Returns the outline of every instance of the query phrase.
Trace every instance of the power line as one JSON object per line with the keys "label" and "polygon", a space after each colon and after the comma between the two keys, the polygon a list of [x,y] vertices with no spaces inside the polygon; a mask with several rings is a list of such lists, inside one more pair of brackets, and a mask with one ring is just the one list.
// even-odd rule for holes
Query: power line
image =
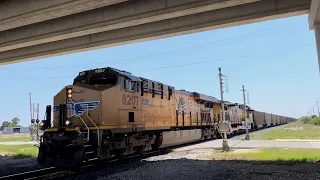
{"label": "power line", "polygon": [[[213,62],[223,61],[227,60],[236,59],[247,57],[257,56],[259,55],[270,54],[274,53],[279,52],[301,48],[310,46],[315,45],[314,42],[313,44],[301,45],[299,46],[282,49],[257,53],[244,55],[232,57],[219,59],[215,60],[211,60],[189,63],[182,64],[176,65],[165,66],[153,68],[148,69],[144,69],[136,70],[137,71],[146,71],[157,70],[166,68],[172,68],[186,66],[201,64],[203,64]],[[71,78],[75,76],[55,76],[57,77],[52,76],[54,77],[48,77],[24,78],[22,79],[47,79],[52,78],[50,79],[61,78]]]}
{"label": "power line", "polygon": [[307,44],[309,45],[305,45],[294,47],[283,49],[276,50],[264,52],[252,54],[237,56],[228,58],[224,58],[216,60],[212,60],[196,62],[192,63],[169,66],[166,66],[154,68],[146,69],[136,70],[139,71],[145,71],[156,70],[160,69],[169,68],[185,66],[193,65],[198,64],[202,64],[211,62],[215,62],[227,60],[236,59],[241,58],[254,56],[266,54],[269,54],[283,51],[290,50],[298,48],[307,47],[316,44]]}
{"label": "power line", "polygon": [[[94,63],[77,64],[70,67],[62,66],[57,66],[51,67],[53,66],[36,67],[25,69],[17,69],[20,70],[27,71],[25,70],[33,71],[38,69],[40,70],[45,69],[49,69],[72,68],[81,67],[87,65],[92,65],[110,63],[125,63],[125,64],[129,63],[133,63],[145,61],[152,60],[160,58],[164,58],[168,56],[181,55],[199,51],[204,51],[210,48],[215,48],[225,46],[232,44],[237,43],[248,40],[259,38],[263,36],[269,35],[272,31],[275,31],[284,30],[280,28],[279,27],[284,27],[284,25],[283,25],[273,29],[271,28],[267,28],[260,30],[257,32],[253,32],[242,34],[238,36],[234,36],[223,40],[210,42],[206,44],[194,46],[168,51],[163,52],[149,55],[145,56],[141,56],[119,60],[110,61],[108,62],[102,61]],[[263,32],[265,31],[271,31],[269,32]]]}

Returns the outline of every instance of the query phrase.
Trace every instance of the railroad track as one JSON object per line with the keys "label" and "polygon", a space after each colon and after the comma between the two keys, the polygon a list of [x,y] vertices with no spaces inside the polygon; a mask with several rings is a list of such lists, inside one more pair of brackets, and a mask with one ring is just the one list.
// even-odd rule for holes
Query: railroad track
{"label": "railroad track", "polygon": [[[108,160],[102,160],[100,161],[96,160],[90,161],[90,164],[86,164],[76,171],[67,170],[63,170],[52,167],[40,169],[37,170],[20,173],[0,177],[0,180],[18,179],[19,180],[26,179],[24,180],[39,179],[45,179],[45,177],[49,177],[51,175],[62,173],[63,173],[67,174],[64,176],[60,178],[63,179],[70,176],[71,177],[76,174],[80,172],[84,172],[92,170],[93,167],[95,171],[96,170],[104,167],[102,166],[107,164],[105,163],[111,164],[118,163],[127,162],[130,158],[132,161],[139,160],[149,157],[168,153],[174,149],[185,146],[197,144],[209,141],[216,140],[214,139],[210,139],[206,140],[200,141],[169,147],[158,150],[145,152],[142,154],[136,154],[128,156],[125,156],[121,158],[116,158]],[[239,136],[245,133],[240,133],[236,135],[232,135],[232,137],[235,136]]]}
{"label": "railroad track", "polygon": [[114,163],[122,163],[125,161],[127,162],[129,159],[136,160],[142,159],[148,157],[166,153],[174,148],[165,148],[159,150],[146,152],[142,154],[136,154],[128,156],[125,156],[121,158],[116,158],[108,160],[93,160],[86,164],[82,166],[78,169],[73,171],[71,170],[63,170],[52,167],[51,167],[30,171],[14,174],[4,176],[0,177],[0,180],[7,180],[16,179],[20,180],[25,179],[23,180],[45,179],[45,177],[49,177],[51,175],[65,173],[63,174],[67,174],[61,178],[63,179],[67,176],[72,176],[80,172],[84,172],[89,171],[93,169],[99,168],[103,168],[103,165]]}
{"label": "railroad track", "polygon": [[57,168],[51,167],[47,168],[45,168],[32,171],[25,172],[21,173],[14,174],[1,177],[0,176],[0,180],[5,179],[5,180],[10,179],[32,179],[34,177],[39,177],[45,175],[49,173],[52,174],[58,171],[55,169]]}

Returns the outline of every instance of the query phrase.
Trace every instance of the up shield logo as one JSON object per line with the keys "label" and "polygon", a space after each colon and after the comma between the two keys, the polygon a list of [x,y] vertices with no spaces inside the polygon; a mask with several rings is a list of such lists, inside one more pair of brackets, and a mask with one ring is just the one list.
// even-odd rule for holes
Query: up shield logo
{"label": "up shield logo", "polygon": [[[98,105],[99,107],[100,101],[81,102],[77,102],[77,103],[70,101],[68,101],[67,104],[67,117],[72,117],[76,115],[79,116],[83,115],[87,110],[90,111],[94,110]],[[59,105],[54,105],[54,111],[59,111]]]}

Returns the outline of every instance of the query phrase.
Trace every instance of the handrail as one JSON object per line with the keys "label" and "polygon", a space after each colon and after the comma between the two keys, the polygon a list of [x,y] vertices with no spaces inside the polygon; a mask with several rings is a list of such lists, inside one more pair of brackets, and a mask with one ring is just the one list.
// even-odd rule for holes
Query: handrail
{"label": "handrail", "polygon": [[85,122],[84,121],[79,115],[75,113],[81,120],[83,122],[87,129],[87,141],[86,139],[85,143],[89,141],[89,129]]}
{"label": "handrail", "polygon": [[[89,140],[89,131],[90,133],[89,128],[87,125],[84,121],[79,114],[78,115],[76,111],[74,111],[74,114],[81,119],[81,120],[86,127],[87,129],[87,139],[84,143],[88,142]],[[70,101],[74,106],[74,102],[70,100]]]}
{"label": "handrail", "polygon": [[99,132],[99,128],[92,120],[89,116],[88,105],[87,107],[87,118],[93,123],[91,124],[95,124],[93,125],[97,128],[97,132],[98,138],[97,136],[98,142],[97,144],[99,148],[100,144],[99,137],[100,139]]}

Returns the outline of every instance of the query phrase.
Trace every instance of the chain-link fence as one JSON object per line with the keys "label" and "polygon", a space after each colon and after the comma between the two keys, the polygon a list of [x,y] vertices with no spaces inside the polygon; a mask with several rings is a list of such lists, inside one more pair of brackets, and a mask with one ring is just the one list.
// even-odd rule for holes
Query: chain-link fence
{"label": "chain-link fence", "polygon": [[29,140],[27,139],[31,140],[31,136],[30,133],[16,133],[4,131],[0,131],[0,141],[10,141],[25,140]]}
{"label": "chain-link fence", "polygon": [[10,130],[6,130],[0,131],[0,142],[15,141],[21,141],[36,140],[37,138],[37,133],[40,137],[43,133],[44,132],[38,129],[38,133],[36,128],[30,128],[27,130],[25,130],[21,132],[18,132]]}

